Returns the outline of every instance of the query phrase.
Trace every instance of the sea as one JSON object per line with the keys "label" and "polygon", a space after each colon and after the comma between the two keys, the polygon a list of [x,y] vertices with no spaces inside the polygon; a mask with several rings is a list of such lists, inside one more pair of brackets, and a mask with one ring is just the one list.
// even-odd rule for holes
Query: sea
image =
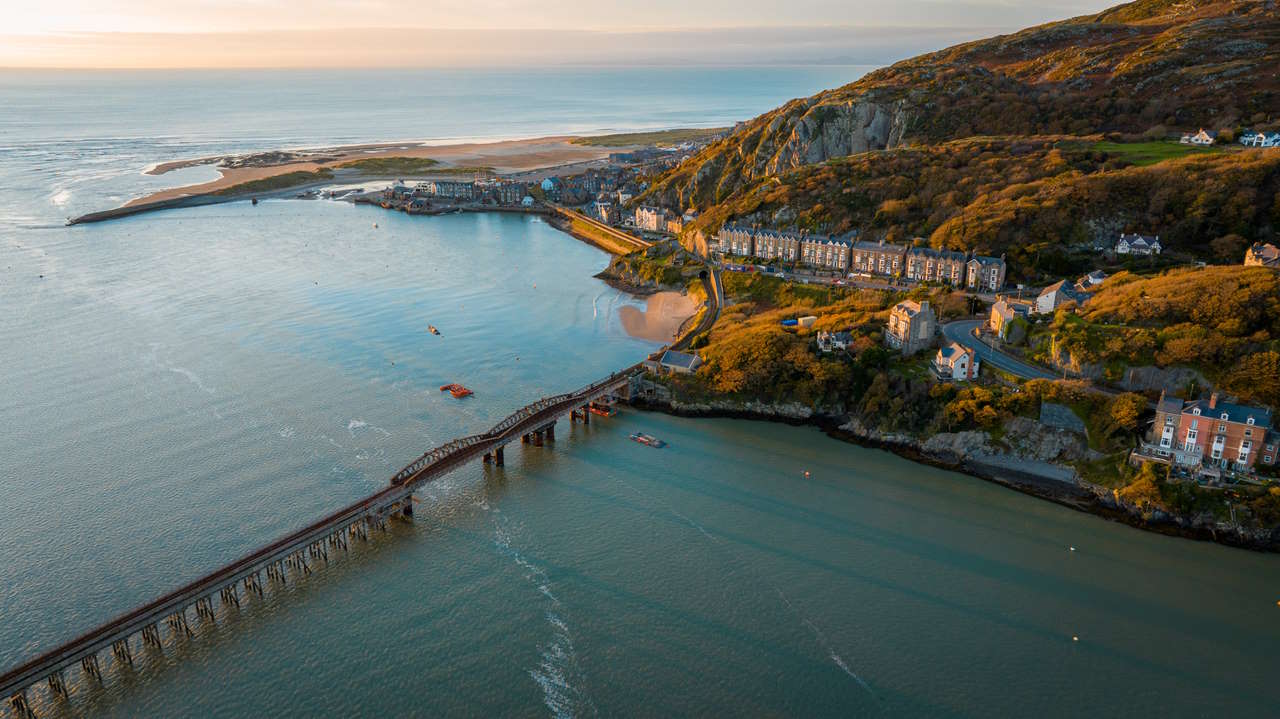
{"label": "sea", "polygon": [[[65,218],[114,206],[156,189],[213,179],[211,167],[146,176],[154,163],[235,152],[377,141],[494,139],[733,124],[794,98],[855,80],[869,67],[782,67],[184,72],[0,71],[0,672],[385,485],[395,471],[429,448],[488,427],[528,401],[586,384],[656,349],[622,330],[618,309],[640,302],[593,279],[610,258],[531,217],[481,214],[415,218],[335,201],[282,199],[166,211],[68,228]],[[1280,557],[1139,531],[972,478],[830,439],[815,429],[745,421],[678,418],[628,410],[585,426],[562,423],[552,445],[508,448],[505,468],[469,464],[420,491],[414,516],[300,579],[191,623],[194,635],[149,650],[135,640],[132,667],[102,653],[103,684],[69,670],[70,700],[33,687],[28,696],[39,717],[476,716],[1130,717],[1276,716],[1280,702]],[[668,441],[658,450],[628,440],[638,430]],[[463,401],[438,390],[452,381],[476,390]]]}

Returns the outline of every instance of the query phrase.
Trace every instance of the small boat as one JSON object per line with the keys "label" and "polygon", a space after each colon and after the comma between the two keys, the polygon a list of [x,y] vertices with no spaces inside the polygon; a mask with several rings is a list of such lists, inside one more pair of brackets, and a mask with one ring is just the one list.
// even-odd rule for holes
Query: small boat
{"label": "small boat", "polygon": [[257,205],[259,201],[256,197],[255,197],[251,199],[251,204],[255,206]]}
{"label": "small boat", "polygon": [[441,334],[437,328],[433,325],[429,325],[428,328],[431,334],[435,335],[439,335]]}
{"label": "small boat", "polygon": [[593,403],[588,408],[591,413],[601,416],[608,417],[612,417],[618,413],[614,407],[607,405],[597,405]]}
{"label": "small boat", "polygon": [[441,391],[448,391],[454,398],[463,398],[474,394],[474,392],[462,385],[455,383],[443,385],[440,388]]}
{"label": "small boat", "polygon": [[630,438],[634,441],[655,448],[660,448],[665,446],[665,442],[657,438],[647,434],[638,432],[630,435]]}

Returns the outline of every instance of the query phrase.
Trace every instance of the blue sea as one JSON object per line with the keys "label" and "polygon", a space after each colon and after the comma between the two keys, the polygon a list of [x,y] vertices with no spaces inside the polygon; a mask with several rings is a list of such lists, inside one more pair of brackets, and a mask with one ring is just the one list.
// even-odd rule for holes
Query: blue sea
{"label": "blue sea", "polygon": [[[156,189],[213,178],[209,167],[145,176],[153,163],[234,152],[394,140],[492,139],[732,124],[795,98],[854,80],[868,68],[829,67],[193,72],[0,72],[0,671],[375,490],[422,451],[490,425],[524,403],[588,383],[656,348],[623,332],[617,312],[639,301],[593,279],[610,258],[529,216],[414,217],[340,202],[283,199],[167,211],[66,228],[64,218],[113,206]],[[1280,572],[1277,557],[1141,532],[974,479],[828,439],[816,430],[731,420],[692,420],[626,410],[587,426],[562,424],[550,447],[509,447],[506,467],[465,466],[419,493],[415,516],[307,578],[193,623],[194,638],[166,637],[163,651],[134,646],[134,667],[102,655],[103,686],[71,669],[69,702],[36,688],[29,695],[39,717],[450,716],[1271,716],[1277,708]],[[660,451],[628,441],[635,430],[667,440]],[[477,393],[462,402],[437,389],[461,381]]]}

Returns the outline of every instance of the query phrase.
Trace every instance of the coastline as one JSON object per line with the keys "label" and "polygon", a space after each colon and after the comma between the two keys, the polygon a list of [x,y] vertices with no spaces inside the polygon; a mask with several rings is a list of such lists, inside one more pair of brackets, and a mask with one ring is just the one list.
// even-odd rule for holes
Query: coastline
{"label": "coastline", "polygon": [[[127,201],[123,207],[150,206],[154,203],[223,191],[248,182],[263,180],[295,172],[344,171],[344,165],[361,161],[394,158],[431,160],[438,164],[431,170],[413,174],[428,177],[435,172],[442,174],[474,168],[486,168],[498,174],[530,173],[557,167],[602,161],[611,154],[629,148],[572,143],[576,136],[555,135],[528,139],[434,144],[411,142],[383,143],[268,151],[238,155],[224,155],[172,161],[158,164],[146,170],[146,174],[159,176],[178,169],[216,164],[221,177],[213,181],[164,189]],[[350,167],[350,177],[354,182],[367,176]]]}
{"label": "coastline", "polygon": [[1149,517],[1107,496],[1104,488],[1069,483],[1034,472],[958,457],[951,457],[927,451],[919,441],[901,442],[872,437],[849,430],[847,417],[814,412],[804,415],[786,411],[783,407],[755,403],[721,407],[681,405],[677,402],[633,397],[628,404],[636,409],[689,418],[720,418],[781,423],[793,426],[808,426],[818,428],[831,439],[873,449],[887,451],[909,461],[963,474],[1000,485],[1009,489],[1068,508],[1145,531],[1265,553],[1280,553],[1280,532],[1264,538],[1237,531],[1183,521],[1169,515]]}

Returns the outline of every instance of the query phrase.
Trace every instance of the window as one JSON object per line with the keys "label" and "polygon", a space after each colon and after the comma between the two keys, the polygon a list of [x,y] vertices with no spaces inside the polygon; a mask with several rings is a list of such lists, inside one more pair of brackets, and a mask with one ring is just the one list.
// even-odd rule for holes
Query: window
{"label": "window", "polygon": [[1196,408],[1194,409],[1193,410],[1193,414],[1197,416],[1201,414],[1201,412],[1200,408]]}
{"label": "window", "polygon": [[1220,423],[1219,426],[1219,432],[1225,432],[1226,430],[1226,424],[1224,423]]}
{"label": "window", "polygon": [[1268,464],[1272,463],[1273,459],[1274,458],[1270,455],[1266,455],[1265,457],[1264,455],[1264,462],[1268,463]]}
{"label": "window", "polygon": [[1226,412],[1222,412],[1224,413],[1221,413],[1220,417],[1222,420],[1226,420],[1229,418],[1229,414]]}
{"label": "window", "polygon": [[1251,429],[1246,429],[1244,432],[1244,436],[1247,437],[1251,437]]}
{"label": "window", "polygon": [[1253,417],[1248,417],[1246,423],[1249,425],[1254,425],[1255,421]]}

